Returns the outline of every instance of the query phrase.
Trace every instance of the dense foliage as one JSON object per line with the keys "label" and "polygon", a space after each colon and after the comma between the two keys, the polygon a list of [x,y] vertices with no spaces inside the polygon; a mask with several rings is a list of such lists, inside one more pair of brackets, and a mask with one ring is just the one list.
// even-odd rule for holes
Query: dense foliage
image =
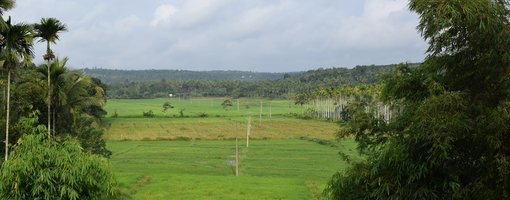
{"label": "dense foliage", "polygon": [[[106,149],[104,140],[102,138],[103,131],[101,119],[106,113],[102,108],[106,101],[105,86],[100,80],[86,75],[82,72],[71,70],[66,66],[67,58],[61,59],[55,57],[53,52],[50,48],[50,44],[55,44],[59,37],[58,33],[67,30],[66,25],[54,18],[43,18],[39,24],[13,23],[10,17],[6,20],[1,15],[0,20],[0,64],[3,69],[0,73],[0,86],[4,89],[0,96],[0,100],[3,105],[0,109],[0,126],[6,133],[0,135],[3,147],[0,151],[8,159],[9,146],[15,143],[24,133],[19,128],[19,119],[26,117],[34,111],[39,111],[45,116],[38,119],[40,124],[47,124],[48,132],[48,137],[61,138],[69,136],[77,138],[85,151],[108,156],[112,153]],[[37,66],[31,62],[33,56],[33,43],[37,40],[46,43],[47,50],[44,57],[47,63]],[[0,0],[0,15],[3,11],[13,8],[15,1],[11,0]]]}
{"label": "dense foliage", "polygon": [[354,135],[361,149],[368,157],[366,161],[356,163],[344,173],[338,173],[332,179],[325,193],[333,199],[510,199],[510,193],[510,108],[509,94],[510,90],[510,53],[510,20],[509,0],[443,0],[439,1],[411,0],[409,5],[411,10],[421,15],[418,29],[429,43],[428,55],[425,62],[417,68],[402,66],[390,77],[386,79],[382,92],[381,99],[389,102],[398,103],[401,110],[388,124],[361,106],[348,125],[339,135],[344,137]]}
{"label": "dense foliage", "polygon": [[34,127],[38,120],[24,118],[20,120],[24,134],[18,141],[8,160],[4,162],[0,171],[0,199],[109,199],[115,195],[114,187],[116,183],[107,160],[103,157],[84,152],[77,141],[67,138],[59,140],[47,139],[46,127],[41,125]]}
{"label": "dense foliage", "polygon": [[[102,126],[102,117],[106,116],[106,111],[102,107],[106,102],[106,98],[104,94],[104,86],[96,79],[87,76],[78,71],[69,70],[58,57],[50,66],[53,92],[52,99],[52,124],[54,137],[64,137],[69,136],[76,137],[80,142],[85,151],[103,155],[110,156],[111,152],[106,149],[105,141],[101,138],[105,130]],[[35,110],[40,111],[39,123],[44,125],[48,121],[46,105],[47,91],[46,77],[47,65],[44,64],[38,67],[32,66],[18,68],[14,75],[17,78],[12,83],[11,118],[10,122],[14,122],[14,126],[10,128],[10,143],[12,144],[24,134],[15,125],[18,120],[22,117],[27,116]],[[5,113],[5,109],[0,109],[0,113]],[[5,121],[5,115],[2,115],[1,120]],[[0,135],[0,139],[4,140],[4,135]],[[6,98],[1,98],[4,103]]]}
{"label": "dense foliage", "polygon": [[[215,76],[218,72],[193,72],[199,74],[204,74],[206,75],[187,76],[175,78],[175,75],[161,76],[163,74],[169,74],[172,70],[163,71],[159,70],[157,76],[152,70],[134,71],[120,71],[121,73],[115,76],[110,74],[119,70],[85,70],[86,73],[106,81],[108,89],[108,96],[111,98],[147,98],[166,97],[170,94],[180,97],[199,97],[204,96],[223,97],[227,96],[235,98],[244,97],[294,98],[294,94],[306,92],[311,92],[318,88],[325,87],[334,87],[342,85],[355,85],[376,83],[378,74],[391,71],[395,65],[387,65],[385,66],[358,66],[352,69],[342,68],[319,69],[298,73],[292,73],[281,75],[277,78],[269,76],[265,79],[258,79],[248,80],[235,78],[227,76]],[[235,72],[238,73],[250,73],[254,77],[265,77],[265,73],[245,72]],[[161,79],[155,79],[156,76]]]}
{"label": "dense foliage", "polygon": [[290,73],[253,72],[247,71],[224,71],[220,70],[214,71],[201,71],[179,70],[157,70],[153,69],[149,70],[130,70],[108,69],[93,68],[93,69],[86,68],[81,71],[91,76],[96,77],[107,83],[125,81],[123,80],[137,81],[158,81],[163,79],[170,80],[232,80],[245,81],[268,80],[277,80]]}

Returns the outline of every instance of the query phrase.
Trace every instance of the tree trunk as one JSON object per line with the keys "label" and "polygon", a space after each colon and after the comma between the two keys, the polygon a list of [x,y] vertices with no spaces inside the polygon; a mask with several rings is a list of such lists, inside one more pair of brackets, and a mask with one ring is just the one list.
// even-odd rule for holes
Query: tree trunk
{"label": "tree trunk", "polygon": [[51,58],[50,53],[51,55],[50,43],[51,42],[47,41],[47,59],[48,57],[47,76],[48,94],[48,103],[47,107],[48,113],[48,127],[47,125],[48,131],[48,138],[52,137],[51,136],[51,91],[51,74],[50,70],[51,66]]}
{"label": "tree trunk", "polygon": [[9,159],[8,158],[8,154],[9,138],[9,130],[10,106],[10,84],[11,76],[11,72],[8,68],[7,88],[7,98],[6,117],[6,126],[5,149],[5,160]]}
{"label": "tree trunk", "polygon": [[56,113],[56,109],[54,107],[53,109],[53,114],[52,112],[53,116],[52,118],[53,124],[53,130],[52,128],[53,137],[55,137],[56,133],[56,116],[55,118]]}
{"label": "tree trunk", "polygon": [[48,115],[48,127],[47,125],[48,131],[48,138],[52,137],[51,136],[51,92],[50,73],[50,67],[51,65],[49,59],[48,62],[47,76],[48,94],[48,103],[47,107]]}

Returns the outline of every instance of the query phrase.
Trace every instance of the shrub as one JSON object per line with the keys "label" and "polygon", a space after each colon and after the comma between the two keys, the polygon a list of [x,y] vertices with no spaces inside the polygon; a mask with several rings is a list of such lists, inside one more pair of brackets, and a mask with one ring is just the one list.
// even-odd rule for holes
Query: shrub
{"label": "shrub", "polygon": [[39,128],[38,130],[45,129],[41,134],[30,134],[22,136],[18,141],[8,160],[3,163],[0,172],[0,199],[106,199],[113,198],[116,193],[114,189],[116,184],[107,159],[100,156],[83,152],[78,142],[70,139],[64,139],[60,141],[56,141],[52,139],[47,139],[45,127]]}
{"label": "shrub", "polygon": [[180,109],[179,112],[179,117],[181,118],[185,117],[184,112],[185,109]]}
{"label": "shrub", "polygon": [[118,114],[116,110],[115,110],[112,116],[112,118],[117,118],[118,116]]}
{"label": "shrub", "polygon": [[147,111],[149,112],[143,112],[143,117],[146,117],[151,118],[155,117],[155,115],[152,110]]}
{"label": "shrub", "polygon": [[204,112],[201,112],[197,113],[198,118],[199,117],[203,117],[202,118],[208,117],[208,114]]}

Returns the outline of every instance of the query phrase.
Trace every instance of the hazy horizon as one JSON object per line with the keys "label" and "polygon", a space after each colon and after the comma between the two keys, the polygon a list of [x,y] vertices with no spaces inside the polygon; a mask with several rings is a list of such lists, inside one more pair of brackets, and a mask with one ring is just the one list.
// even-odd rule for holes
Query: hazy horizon
{"label": "hazy horizon", "polygon": [[[407,9],[407,0],[341,0],[337,1],[323,0],[312,1],[292,0],[271,0],[249,1],[221,0],[161,0],[146,2],[138,2],[114,0],[109,1],[47,0],[18,0],[16,8],[4,15],[11,16],[15,22],[37,23],[42,17],[54,17],[67,24],[69,31],[61,34],[61,40],[52,47],[58,56],[69,56],[69,64],[74,68],[97,68],[135,70],[152,69],[166,69],[200,71],[223,70],[232,70],[262,72],[295,72],[321,68],[341,67],[350,68],[359,65],[382,65],[406,62],[421,62],[425,56],[426,44],[415,29],[419,18]],[[41,63],[45,44],[36,44],[36,57],[34,62]]]}

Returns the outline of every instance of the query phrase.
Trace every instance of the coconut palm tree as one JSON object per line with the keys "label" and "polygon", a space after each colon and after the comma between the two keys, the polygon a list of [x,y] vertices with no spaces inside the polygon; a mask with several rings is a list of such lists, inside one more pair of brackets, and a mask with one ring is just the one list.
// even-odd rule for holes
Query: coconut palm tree
{"label": "coconut palm tree", "polygon": [[[66,25],[62,23],[57,19],[53,18],[42,18],[39,24],[34,24],[34,28],[36,33],[35,37],[40,38],[38,42],[46,42],[47,46],[47,51],[45,55],[43,55],[44,60],[48,61],[48,65],[50,65],[50,62],[56,57],[50,47],[51,43],[56,44],[56,41],[60,39],[58,33],[65,31],[67,31]],[[51,134],[51,95],[52,97],[51,90],[51,78],[50,67],[47,67],[48,97],[48,102],[47,106],[48,114],[48,126],[47,124],[48,132],[48,138]]]}
{"label": "coconut palm tree", "polygon": [[6,27],[0,30],[0,60],[3,61],[3,68],[7,70],[7,88],[6,123],[5,153],[5,161],[8,157],[9,122],[10,106],[10,89],[11,75],[13,71],[18,66],[22,64],[21,62],[22,60],[26,63],[30,62],[33,55],[33,31],[32,26],[22,23],[12,25],[10,17],[5,23]]}
{"label": "coconut palm tree", "polygon": [[99,124],[99,117],[94,112],[93,107],[102,107],[106,103],[105,92],[101,87],[94,83],[92,78],[78,71],[70,71],[64,75],[62,81],[59,83],[55,106],[58,111],[59,119],[73,120],[68,122],[58,123],[62,125],[76,124],[75,120],[82,116],[86,116],[95,118]]}
{"label": "coconut palm tree", "polygon": [[[59,58],[55,58],[51,65],[43,64],[39,66],[38,71],[42,74],[44,79],[48,77],[47,70],[49,65],[52,85],[52,94],[51,98],[53,114],[52,118],[53,130],[57,130],[57,124],[59,132],[69,132],[70,125],[74,124],[74,119],[79,115],[87,115],[96,119],[95,113],[89,113],[92,106],[102,107],[105,102],[105,94],[103,89],[94,82],[92,78],[78,71],[69,70],[66,65],[68,60],[67,58],[60,60]],[[61,119],[59,123],[56,123],[56,118]]]}

